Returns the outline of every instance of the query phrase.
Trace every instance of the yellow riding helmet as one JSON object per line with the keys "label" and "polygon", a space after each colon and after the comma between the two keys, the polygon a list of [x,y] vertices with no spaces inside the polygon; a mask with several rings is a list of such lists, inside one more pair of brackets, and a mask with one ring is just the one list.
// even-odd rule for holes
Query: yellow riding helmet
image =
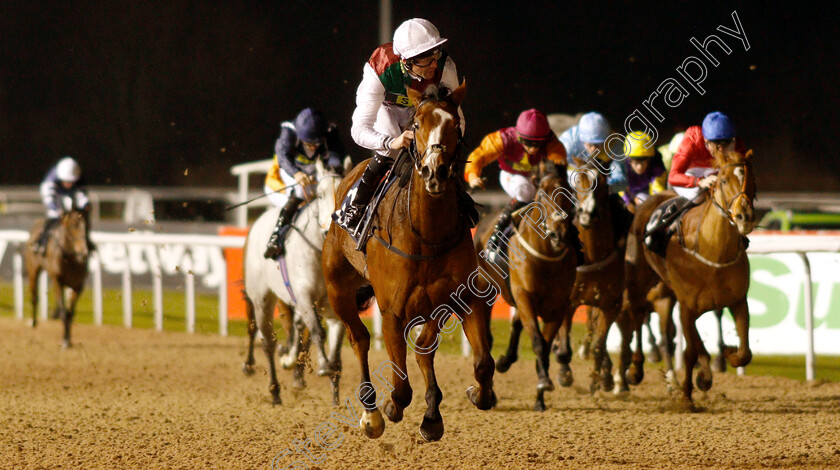
{"label": "yellow riding helmet", "polygon": [[626,135],[624,143],[624,149],[625,155],[631,158],[649,158],[655,156],[655,150],[652,139],[649,134],[640,131],[636,131]]}

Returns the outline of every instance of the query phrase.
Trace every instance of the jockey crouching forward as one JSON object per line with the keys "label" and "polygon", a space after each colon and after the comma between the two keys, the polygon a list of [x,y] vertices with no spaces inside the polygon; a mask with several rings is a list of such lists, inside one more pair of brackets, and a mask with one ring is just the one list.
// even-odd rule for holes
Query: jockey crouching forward
{"label": "jockey crouching forward", "polygon": [[[692,126],[686,132],[673,158],[668,181],[677,194],[688,200],[672,206],[674,209],[664,214],[657,220],[652,220],[646,228],[647,235],[659,233],[668,227],[686,211],[702,202],[705,196],[705,191],[713,187],[717,179],[712,152],[717,151],[726,152],[735,150],[743,154],[746,150],[742,142],[736,138],[736,130],[730,119],[720,112],[712,112],[705,117],[701,126]],[[661,237],[646,236],[650,248]],[[745,245],[749,242],[743,236]]]}
{"label": "jockey crouching forward", "polygon": [[[275,228],[268,242],[264,256],[269,259],[283,254],[283,242],[291,224],[292,219],[302,201],[314,195],[316,179],[316,160],[322,159],[329,168],[339,169],[342,165],[341,160],[344,150],[337,127],[332,123],[328,123],[323,114],[311,108],[305,108],[296,117],[294,123],[286,121],[281,124],[281,133],[275,144],[275,161],[267,175],[264,189],[271,203],[281,208]],[[297,185],[292,189],[283,189],[292,185]]]}
{"label": "jockey crouching forward", "polygon": [[[73,158],[66,156],[59,161],[57,165],[49,171],[40,186],[42,200],[47,209],[45,223],[34,250],[43,255],[46,247],[46,243],[50,232],[57,224],[64,212],[73,208],[85,211],[89,210],[90,201],[85,187],[85,183],[81,175],[81,168]],[[86,233],[88,247],[92,250],[94,246],[90,240]]]}
{"label": "jockey crouching forward", "polygon": [[668,174],[665,169],[662,157],[654,147],[651,137],[646,133],[637,131],[629,134],[625,138],[624,150],[627,157],[622,163],[625,167],[627,175],[627,188],[622,196],[627,208],[631,213],[635,213],[636,207],[644,202],[650,195],[655,194],[665,189]]}
{"label": "jockey crouching forward", "polygon": [[505,192],[512,198],[501,214],[488,241],[489,256],[492,262],[498,256],[500,248],[499,235],[510,225],[512,212],[535,200],[537,189],[530,177],[544,160],[549,160],[564,169],[566,165],[566,152],[564,147],[550,128],[545,114],[537,109],[531,109],[521,113],[515,127],[507,127],[485,136],[480,145],[469,155],[465,170],[465,179],[471,188],[484,188],[485,180],[479,176],[483,168],[494,161],[498,161],[500,168],[500,183]]}
{"label": "jockey crouching forward", "polygon": [[[413,130],[406,130],[413,121],[415,107],[406,94],[406,87],[422,92],[431,86],[453,90],[459,85],[455,63],[440,47],[448,40],[440,37],[438,29],[427,20],[416,18],[405,21],[395,31],[392,43],[383,44],[375,50],[364,67],[362,80],[357,90],[356,105],[352,118],[351,136],[358,145],[375,152],[362,176],[357,190],[346,213],[337,222],[355,236],[366,206],[370,201],[379,181],[392,166],[395,158],[403,148],[407,148],[414,137]],[[465,126],[464,113],[459,109],[462,136]]]}

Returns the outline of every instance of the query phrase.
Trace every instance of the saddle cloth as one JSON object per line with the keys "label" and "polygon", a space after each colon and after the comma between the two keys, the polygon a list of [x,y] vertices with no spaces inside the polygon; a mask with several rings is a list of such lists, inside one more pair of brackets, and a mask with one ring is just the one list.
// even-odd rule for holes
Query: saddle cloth
{"label": "saddle cloth", "polygon": [[659,207],[655,209],[645,227],[644,242],[648,249],[660,256],[665,256],[668,241],[677,228],[679,221],[686,212],[695,205],[689,200],[679,196],[668,200]]}

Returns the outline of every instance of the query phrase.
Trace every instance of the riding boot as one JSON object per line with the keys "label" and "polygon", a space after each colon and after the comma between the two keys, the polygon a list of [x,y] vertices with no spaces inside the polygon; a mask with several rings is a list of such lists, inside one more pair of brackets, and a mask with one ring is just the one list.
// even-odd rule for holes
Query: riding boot
{"label": "riding boot", "polygon": [[513,199],[505,208],[499,218],[487,243],[488,258],[491,262],[495,262],[501,251],[500,235],[505,231],[511,222],[512,213],[518,209],[525,206],[527,203]]}
{"label": "riding boot", "polygon": [[264,258],[274,258],[284,254],[284,242],[286,235],[289,231],[292,219],[297,210],[298,206],[302,200],[293,195],[289,199],[287,203],[280,212],[276,224],[275,228],[267,244]]}
{"label": "riding boot", "polygon": [[49,235],[54,226],[59,222],[60,218],[47,218],[44,224],[43,229],[33,248],[35,252],[41,255],[45,254],[46,247]]}
{"label": "riding boot", "polygon": [[350,233],[356,235],[366,206],[370,201],[380,180],[391,167],[394,161],[392,158],[382,155],[376,154],[370,161],[363,174],[360,181],[355,194],[345,214],[346,228]]}

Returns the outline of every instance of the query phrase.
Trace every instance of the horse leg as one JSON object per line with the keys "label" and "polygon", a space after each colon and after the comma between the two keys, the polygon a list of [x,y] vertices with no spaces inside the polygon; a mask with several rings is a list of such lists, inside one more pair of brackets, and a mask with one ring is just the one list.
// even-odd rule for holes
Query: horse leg
{"label": "horse leg", "polygon": [[478,389],[471,385],[466,392],[467,396],[471,403],[481,410],[488,410],[496,405],[496,397],[493,387],[494,362],[490,353],[489,336],[489,326],[490,308],[485,301],[474,296],[470,302],[471,313],[466,314],[462,324],[463,330],[473,351],[474,376],[478,384]]}
{"label": "horse leg", "polygon": [[686,344],[684,355],[685,378],[683,384],[683,391],[685,396],[688,400],[692,400],[693,382],[693,371],[699,360],[700,364],[700,369],[697,375],[697,385],[700,390],[705,391],[710,389],[712,382],[712,378],[710,366],[710,357],[703,344],[696,327],[695,322],[698,316],[694,311],[681,304],[680,313]]}
{"label": "horse leg", "polygon": [[512,364],[518,360],[519,339],[523,328],[522,322],[517,315],[511,321],[511,332],[507,350],[496,362],[496,370],[503,373],[508,371]]}
{"label": "horse leg", "polygon": [[[412,392],[406,372],[406,354],[405,323],[394,314],[387,310],[382,312],[382,327],[386,348],[391,362],[392,382],[387,384],[392,388],[390,399],[385,404],[383,410],[388,419],[395,423],[403,420],[403,411],[410,403],[412,399]],[[387,382],[384,378],[380,377],[380,379]],[[382,371],[382,366],[378,369]]]}
{"label": "horse leg", "polygon": [[30,295],[31,296],[30,300],[32,308],[32,318],[31,325],[33,328],[37,326],[37,315],[38,293],[38,280],[41,270],[40,266],[36,268],[28,269],[28,276]]}
{"label": "horse leg", "polygon": [[270,385],[269,390],[272,397],[272,402],[275,406],[281,404],[280,391],[280,385],[277,378],[274,355],[276,346],[276,336],[273,327],[273,315],[276,299],[270,294],[266,294],[262,299],[258,299],[254,302],[257,324],[262,336],[262,346],[268,360],[270,377]]}
{"label": "horse leg", "polygon": [[[299,315],[297,315],[294,309],[286,307],[290,321],[290,328],[286,330],[287,334],[286,345],[278,345],[277,352],[278,350],[280,365],[285,369],[291,369],[300,361],[301,345],[305,342],[309,340],[305,325]],[[278,305],[283,305],[281,301]]]}
{"label": "horse leg", "polygon": [[327,376],[331,374],[330,365],[324,347],[324,340],[325,334],[318,315],[316,313],[314,301],[304,301],[296,310],[296,317],[299,316],[309,331],[311,339],[315,346],[319,362],[317,375],[321,376]]}
{"label": "horse leg", "polygon": [[526,296],[518,296],[517,301],[520,314],[524,327],[531,337],[532,347],[536,357],[535,366],[538,377],[536,402],[532,408],[536,411],[545,411],[544,396],[545,391],[552,391],[554,386],[550,379],[548,372],[549,367],[548,354],[548,344],[543,337],[539,325],[538,320],[534,314],[531,299]]}
{"label": "horse leg", "polygon": [[71,325],[74,317],[76,305],[81,288],[69,288],[69,294],[62,319],[63,319],[64,332],[63,343],[62,347],[66,349],[71,347]]}
{"label": "horse leg", "polygon": [[650,355],[649,360],[653,363],[658,363],[662,361],[662,355],[659,349],[658,343],[651,325],[651,316],[650,314],[646,317],[645,324],[647,328],[649,336],[649,340],[648,342],[650,349]]}
{"label": "horse leg", "polygon": [[573,310],[569,307],[563,317],[558,332],[552,346],[556,361],[559,363],[559,370],[557,378],[559,385],[565,387],[570,387],[573,382],[573,376],[570,368],[570,364],[573,355],[570,343],[570,333],[573,314]]}
{"label": "horse leg", "polygon": [[629,376],[629,383],[632,385],[636,385],[640,384],[644,376],[644,363],[645,359],[643,349],[643,343],[642,336],[644,323],[649,314],[649,313],[644,316],[641,322],[636,323],[634,326],[634,331],[635,347],[632,353],[631,363],[628,370]]}
{"label": "horse leg", "polygon": [[675,302],[672,297],[664,297],[653,302],[654,308],[659,317],[660,325],[660,331],[662,336],[661,343],[661,350],[663,357],[666,372],[665,377],[669,389],[673,388],[676,381],[673,360],[675,349],[675,339],[676,329],[672,318],[672,314]]}
{"label": "horse leg", "polygon": [[439,408],[442,398],[442,393],[437,383],[434,367],[434,360],[437,348],[430,350],[438,336],[439,323],[433,320],[425,325],[416,342],[420,351],[429,351],[425,353],[415,350],[415,358],[424,378],[426,386],[425,398],[427,406],[420,428],[420,435],[427,441],[436,441],[440,439],[445,431]]}
{"label": "horse leg", "polygon": [[608,392],[613,390],[614,386],[614,380],[612,376],[612,363],[606,348],[607,335],[610,327],[614,321],[616,314],[619,310],[620,304],[613,306],[609,315],[606,310],[596,309],[600,310],[596,320],[593,324],[592,347],[592,355],[594,363],[594,367],[590,387],[591,392],[598,389],[600,380],[600,386],[603,390]]}
{"label": "horse leg", "polygon": [[341,353],[341,347],[343,342],[345,331],[344,325],[340,320],[330,318],[326,319],[328,327],[328,343],[330,359],[330,368],[334,371],[330,376],[331,386],[333,394],[333,399],[334,405],[339,405],[339,384],[342,370]]}
{"label": "horse leg", "polygon": [[[298,341],[297,332],[294,328],[294,313],[292,309],[283,302],[277,302],[278,320],[279,320],[280,328],[287,333],[286,341],[285,344],[278,344],[277,349],[277,353],[281,358],[281,363],[289,360],[286,357],[292,349],[296,347]],[[292,366],[283,364],[283,368],[289,368]],[[297,353],[296,351],[293,357],[296,357]]]}
{"label": "horse leg", "polygon": [[722,308],[714,310],[714,314],[717,320],[718,332],[718,354],[713,363],[713,370],[716,372],[726,372],[726,358],[725,351],[727,347],[723,339],[722,320],[724,312]]}
{"label": "horse leg", "polygon": [[549,378],[548,369],[550,365],[550,348],[551,342],[555,337],[563,322],[565,315],[561,315],[561,312],[552,312],[546,316],[552,319],[543,321],[542,334],[542,358],[541,360],[544,365],[545,376],[547,380],[547,387],[540,388],[538,384],[538,395],[534,407],[535,411],[545,411],[544,395],[545,391],[552,391],[554,387]]}
{"label": "horse leg", "polygon": [[617,386],[614,392],[617,394],[625,392],[629,392],[628,382],[626,377],[627,371],[632,355],[630,345],[633,335],[633,325],[632,318],[635,313],[632,306],[621,314],[617,320],[617,324],[621,333],[621,341],[618,365],[614,378]]}
{"label": "horse leg", "polygon": [[244,375],[251,375],[255,373],[254,366],[255,362],[254,353],[254,342],[257,330],[253,301],[245,295],[247,323],[247,330],[249,338],[248,353],[246,360],[242,368]]}
{"label": "horse leg", "polygon": [[[588,305],[583,305],[586,317],[586,332],[578,351],[579,357],[584,360],[589,360],[591,357],[591,348],[593,332],[596,319],[593,314],[594,308]],[[571,316],[568,321],[571,322]]]}
{"label": "horse leg", "polygon": [[748,305],[745,297],[740,301],[729,306],[730,311],[735,321],[736,328],[739,338],[739,346],[737,349],[733,347],[726,347],[722,350],[732,367],[744,367],[750,363],[752,356],[748,340],[749,316]]}
{"label": "horse leg", "polygon": [[306,334],[306,328],[302,321],[298,321],[299,316],[295,315],[296,320],[294,329],[297,342],[294,349],[297,353],[294,357],[293,366],[293,387],[297,389],[302,389],[306,387],[304,375],[309,357],[309,353],[311,342],[311,336]]}

